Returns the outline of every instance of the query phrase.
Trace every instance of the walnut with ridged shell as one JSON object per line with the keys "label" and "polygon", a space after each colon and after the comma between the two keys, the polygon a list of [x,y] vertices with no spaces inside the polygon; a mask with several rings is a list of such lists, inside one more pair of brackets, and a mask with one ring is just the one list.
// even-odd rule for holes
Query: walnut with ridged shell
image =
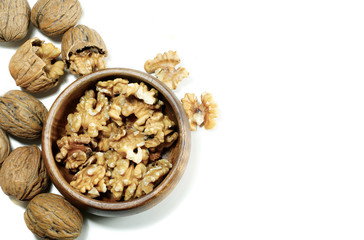
{"label": "walnut with ridged shell", "polygon": [[25,38],[28,32],[29,27],[31,10],[29,4],[27,0],[0,0],[0,42],[17,41]]}
{"label": "walnut with ridged shell", "polygon": [[2,165],[2,164],[7,156],[8,156],[11,150],[10,143],[9,139],[5,131],[3,131],[0,127],[0,169]]}
{"label": "walnut with ridged shell", "polygon": [[80,4],[78,0],[38,0],[32,8],[31,16],[31,20],[34,26],[38,28],[42,32],[48,36],[57,36],[62,34],[72,27],[75,26],[81,17],[82,13],[82,9]]}
{"label": "walnut with ridged shell", "polygon": [[50,181],[42,158],[40,149],[35,144],[30,146],[26,146],[15,148],[5,160],[0,170],[0,184],[3,191],[6,195],[12,196],[22,201],[28,201],[40,193],[46,190]]}

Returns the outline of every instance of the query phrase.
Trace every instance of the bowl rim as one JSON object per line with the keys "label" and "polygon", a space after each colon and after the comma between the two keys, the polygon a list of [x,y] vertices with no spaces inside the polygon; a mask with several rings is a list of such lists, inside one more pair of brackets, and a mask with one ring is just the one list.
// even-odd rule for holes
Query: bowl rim
{"label": "bowl rim", "polygon": [[[132,210],[135,208],[140,208],[139,212],[147,209],[155,205],[164,199],[174,188],[180,180],[185,170],[189,158],[191,145],[190,142],[190,130],[187,116],[179,100],[173,92],[165,84],[149,74],[136,70],[128,68],[107,68],[79,78],[67,86],[57,97],[53,103],[48,113],[43,129],[41,142],[43,159],[50,178],[52,182],[61,194],[68,200],[76,205],[80,205],[81,208],[85,208],[91,212],[98,214],[99,211],[125,211]],[[51,135],[52,124],[55,115],[64,101],[67,101],[66,97],[72,93],[75,88],[82,86],[85,82],[93,81],[107,77],[113,79],[120,77],[126,78],[131,77],[145,82],[157,90],[170,104],[176,116],[178,126],[181,140],[181,149],[183,150],[178,152],[176,162],[168,174],[164,179],[152,192],[134,200],[117,202],[106,202],[99,200],[89,198],[73,189],[62,175],[59,170],[52,151]]]}

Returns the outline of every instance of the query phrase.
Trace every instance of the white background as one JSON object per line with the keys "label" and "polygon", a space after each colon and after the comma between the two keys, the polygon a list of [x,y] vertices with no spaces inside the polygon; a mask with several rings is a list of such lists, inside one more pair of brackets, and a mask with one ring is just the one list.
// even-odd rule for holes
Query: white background
{"label": "white background", "polygon": [[[339,0],[271,1],[266,0],[244,1],[191,1],[155,1],[80,0],[84,13],[79,22],[97,30],[103,38],[109,50],[108,67],[127,67],[143,71],[144,62],[160,52],[176,50],[182,60],[182,64],[191,74],[181,83],[175,92],[179,99],[187,92],[201,93],[205,91],[211,92],[219,106],[219,116],[216,129],[208,131],[201,129],[192,133],[192,147],[190,160],[184,176],[173,192],[157,206],[140,214],[122,218],[105,218],[84,214],[83,232],[79,239],[171,239],[209,238],[258,240],[273,239],[285,240],[298,239],[364,239],[364,112],[364,6],[362,1]],[[0,223],[2,236],[10,235],[12,239],[35,239],[23,221],[24,204],[19,203],[0,192]],[[16,43],[0,43],[0,95],[11,89],[18,89],[8,70],[8,61],[23,41]],[[76,77],[68,73],[56,89],[38,96],[49,110],[56,96]],[[36,36],[60,46],[60,38],[49,39],[31,25],[29,37]],[[11,138],[12,148],[32,143]],[[31,7],[37,1],[30,0]],[[51,192],[58,192],[53,186]]]}

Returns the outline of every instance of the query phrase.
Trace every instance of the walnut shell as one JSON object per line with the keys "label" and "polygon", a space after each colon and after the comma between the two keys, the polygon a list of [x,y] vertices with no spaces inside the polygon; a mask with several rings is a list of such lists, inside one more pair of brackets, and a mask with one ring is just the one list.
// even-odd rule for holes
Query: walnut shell
{"label": "walnut shell", "polygon": [[16,82],[16,85],[21,87],[30,92],[35,93],[43,92],[57,86],[59,77],[63,75],[64,63],[61,61],[54,61],[60,54],[60,50],[50,43],[46,44],[41,40],[35,37],[25,42],[16,52],[12,57],[9,64],[9,72]]}
{"label": "walnut shell", "polygon": [[5,160],[0,171],[0,181],[1,187],[4,193],[10,196],[13,196],[22,201],[29,200],[46,189],[49,183],[49,179],[43,162],[41,156],[41,150],[35,145],[29,146],[19,147],[12,151],[8,157]]}
{"label": "walnut shell", "polygon": [[[84,25],[78,25],[71,28],[66,32],[64,34],[62,38],[61,49],[62,57],[66,64],[67,68],[69,68],[72,73],[78,75],[85,75],[90,73],[96,70],[102,69],[106,67],[104,57],[107,57],[108,52],[105,44],[103,40],[99,34],[94,30]],[[78,59],[73,59],[76,57]]]}
{"label": "walnut shell", "polygon": [[4,163],[5,158],[8,157],[9,154],[11,149],[9,139],[6,133],[0,128],[0,166],[1,168],[3,161]]}
{"label": "walnut shell", "polygon": [[44,193],[38,195],[31,200],[28,205],[24,214],[24,219],[27,226],[34,234],[42,238],[53,239],[75,239],[81,234],[83,217],[80,211],[61,196],[50,193]]}
{"label": "walnut shell", "polygon": [[26,36],[28,32],[29,22],[31,10],[27,0],[0,0],[0,42],[4,42],[21,40]]}
{"label": "walnut shell", "polygon": [[49,36],[55,36],[60,35],[67,31],[70,28],[76,25],[82,15],[82,9],[80,4],[78,0],[38,0],[33,7],[31,13],[31,21],[35,27],[36,27],[45,34]]}
{"label": "walnut shell", "polygon": [[41,101],[40,101],[26,92],[18,90],[11,90],[4,94],[0,99],[0,127],[4,130],[13,135],[17,137],[28,139],[35,139],[40,137],[42,130],[43,126],[43,122],[45,121],[48,111]]}

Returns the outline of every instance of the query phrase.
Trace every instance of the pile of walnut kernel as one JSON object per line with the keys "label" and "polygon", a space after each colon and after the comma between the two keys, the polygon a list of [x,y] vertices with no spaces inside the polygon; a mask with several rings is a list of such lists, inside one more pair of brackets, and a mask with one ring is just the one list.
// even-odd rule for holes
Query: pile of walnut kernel
{"label": "pile of walnut kernel", "polygon": [[56,142],[60,151],[56,156],[56,161],[64,164],[65,168],[75,173],[74,177],[70,184],[80,192],[92,198],[96,198],[110,191],[114,200],[130,200],[151,192],[169,171],[172,167],[172,163],[166,159],[161,159],[163,150],[170,147],[178,137],[175,124],[168,116],[163,113],[163,103],[158,97],[158,92],[153,88],[149,89],[144,83],[130,83],[125,79],[117,78],[113,80],[101,81],[96,84],[96,92],[92,89],[86,91],[76,106],[76,111],[68,115],[65,130],[65,135]]}

